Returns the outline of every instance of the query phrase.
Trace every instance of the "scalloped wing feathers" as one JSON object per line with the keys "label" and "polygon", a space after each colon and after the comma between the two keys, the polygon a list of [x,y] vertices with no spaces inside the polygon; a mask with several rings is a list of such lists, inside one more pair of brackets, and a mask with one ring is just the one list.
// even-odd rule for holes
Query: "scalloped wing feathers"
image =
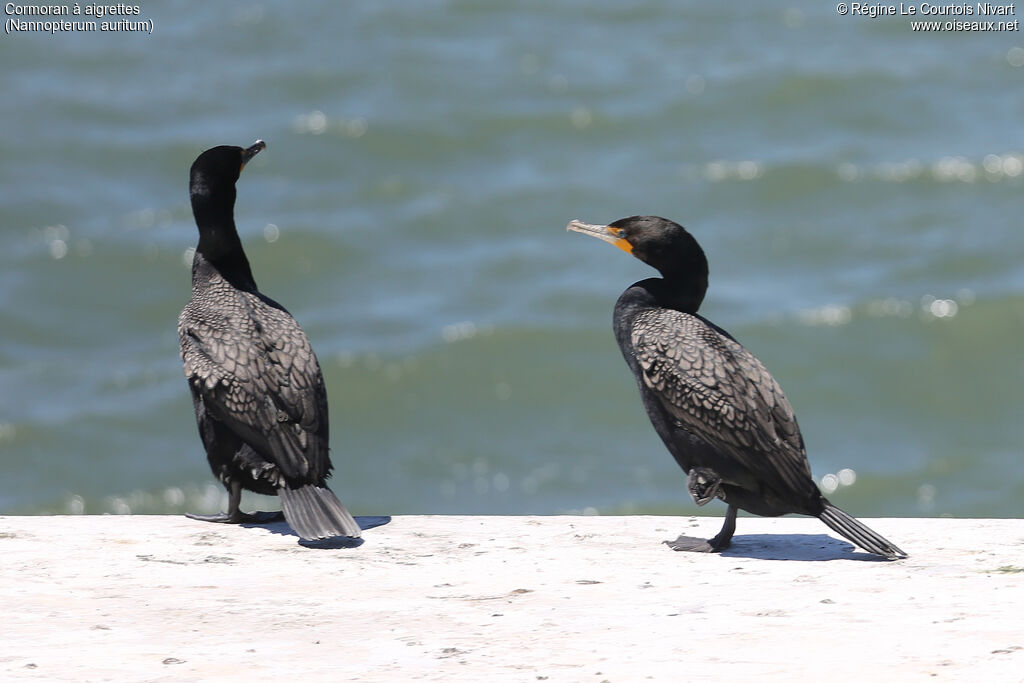
{"label": "scalloped wing feathers", "polygon": [[179,335],[185,374],[193,390],[202,398],[210,415],[222,422],[265,458],[276,464],[287,478],[304,482],[322,482],[329,472],[327,400],[320,367],[307,337],[292,316],[275,302],[261,295],[236,290],[221,280],[193,297],[179,318]]}
{"label": "scalloped wing feathers", "polygon": [[700,317],[670,309],[653,309],[638,313],[631,330],[631,342],[641,369],[644,383],[652,390],[668,413],[686,430],[700,437],[715,448],[733,456],[746,468],[767,482],[801,492],[813,485],[802,439],[793,410],[778,384],[758,359],[722,330]]}

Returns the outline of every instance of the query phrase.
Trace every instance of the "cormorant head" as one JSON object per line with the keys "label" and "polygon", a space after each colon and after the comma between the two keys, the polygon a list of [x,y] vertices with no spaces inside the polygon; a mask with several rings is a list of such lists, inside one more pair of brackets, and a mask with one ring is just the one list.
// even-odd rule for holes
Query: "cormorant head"
{"label": "cormorant head", "polygon": [[198,205],[207,205],[211,204],[232,207],[235,199],[235,184],[242,169],[248,161],[267,146],[262,140],[257,140],[252,146],[245,148],[234,146],[219,146],[204,151],[193,163],[190,170],[190,194],[194,212],[200,211]]}
{"label": "cormorant head", "polygon": [[660,271],[666,279],[677,280],[681,279],[698,283],[703,282],[703,288],[707,287],[708,265],[704,252],[693,236],[682,226],[670,220],[656,216],[633,216],[624,218],[605,226],[587,224],[577,220],[570,222],[566,229],[591,235],[620,248]]}

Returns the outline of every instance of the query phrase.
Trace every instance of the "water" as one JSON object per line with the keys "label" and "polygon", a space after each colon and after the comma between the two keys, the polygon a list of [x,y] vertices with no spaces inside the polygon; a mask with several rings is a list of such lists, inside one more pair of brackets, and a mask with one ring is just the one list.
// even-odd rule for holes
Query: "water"
{"label": "water", "polygon": [[323,363],[330,400],[336,490],[356,514],[451,513],[693,513],[680,472],[652,432],[610,331],[611,306],[621,290],[650,271],[618,250],[563,230],[568,220],[609,221],[636,213],[658,213],[687,224],[709,253],[712,283],[703,312],[738,337],[770,367],[797,410],[815,474],[838,504],[859,515],[1024,516],[1021,337],[1024,332],[1024,235],[1020,229],[1024,152],[1020,99],[1024,40],[1019,32],[914,34],[905,20],[836,16],[834,7],[808,2],[781,8],[753,2],[623,6],[618,3],[363,3],[163,3],[140,6],[154,33],[3,36],[0,121],[0,514],[211,512],[225,503],[205,464],[177,354],[175,320],[190,291],[186,254],[197,238],[187,201],[187,166],[211,145],[269,142],[240,178],[237,219],[258,283],[303,323]]}

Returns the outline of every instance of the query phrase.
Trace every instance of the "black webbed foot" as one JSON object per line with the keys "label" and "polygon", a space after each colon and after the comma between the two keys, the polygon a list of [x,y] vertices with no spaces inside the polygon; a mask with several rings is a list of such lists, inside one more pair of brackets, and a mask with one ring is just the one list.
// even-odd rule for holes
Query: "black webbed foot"
{"label": "black webbed foot", "polygon": [[[735,530],[735,526],[738,509],[730,504],[727,511],[722,528],[714,538],[707,540],[681,535],[673,541],[664,541],[664,543],[674,550],[678,551],[699,552],[719,552],[729,547]],[[690,477],[694,477],[692,471]]]}
{"label": "black webbed foot", "polygon": [[239,511],[232,514],[222,512],[212,515],[201,515],[189,513],[185,513],[185,517],[201,521],[230,524],[267,524],[284,521],[284,516],[282,511],[255,511],[251,513],[244,513]]}
{"label": "black webbed foot", "polygon": [[722,480],[720,476],[711,469],[699,467],[695,467],[689,471],[687,482],[687,487],[694,501],[698,506],[702,506],[718,497],[719,490]]}
{"label": "black webbed foot", "polygon": [[284,511],[255,511],[251,513],[245,513],[240,510],[242,487],[238,481],[233,481],[226,485],[229,492],[228,512],[211,515],[201,515],[186,513],[186,517],[201,521],[230,524],[267,524],[285,521]]}
{"label": "black webbed foot", "polygon": [[682,535],[673,540],[667,540],[662,542],[675,551],[696,552],[713,552],[718,550],[711,545],[710,541],[704,539]]}

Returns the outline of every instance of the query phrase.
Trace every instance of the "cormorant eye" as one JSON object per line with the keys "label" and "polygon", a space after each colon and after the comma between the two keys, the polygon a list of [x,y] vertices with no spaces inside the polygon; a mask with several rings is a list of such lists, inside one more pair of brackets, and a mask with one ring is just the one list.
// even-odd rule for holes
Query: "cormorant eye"
{"label": "cormorant eye", "polygon": [[616,228],[612,230],[612,232],[617,238],[624,239],[625,237],[625,230],[620,228]]}

